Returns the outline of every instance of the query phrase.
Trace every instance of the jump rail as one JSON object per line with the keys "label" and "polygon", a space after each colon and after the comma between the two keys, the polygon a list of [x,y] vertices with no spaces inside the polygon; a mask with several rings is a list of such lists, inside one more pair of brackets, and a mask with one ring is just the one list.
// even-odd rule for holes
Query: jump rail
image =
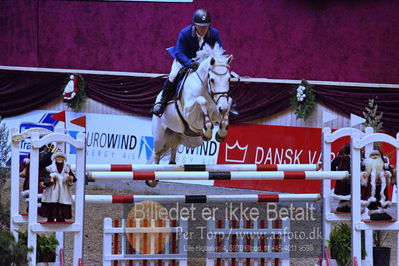
{"label": "jump rail", "polygon": [[[265,202],[302,202],[317,201],[321,199],[321,194],[235,194],[229,195],[224,195],[85,195],[85,203],[106,204],[126,204],[146,201],[150,201],[178,203],[213,203],[236,202],[258,203]],[[38,198],[42,198],[40,193]],[[74,194],[72,199],[75,199]]]}
{"label": "jump rail", "polygon": [[213,203],[236,202],[252,202],[256,203],[267,202],[288,202],[292,201],[299,202],[317,201],[321,199],[320,194],[243,194],[237,195],[85,195],[85,203],[112,204],[120,203],[125,204],[145,201],[149,200],[154,201],[180,203]]}
{"label": "jump rail", "polygon": [[[28,229],[29,227],[28,245],[36,246],[36,233],[40,231],[75,232],[74,251],[74,265],[82,264],[83,214],[79,215],[77,211],[83,212],[85,201],[100,203],[104,202],[121,203],[139,202],[145,200],[155,200],[159,197],[166,201],[196,202],[200,203],[233,201],[266,202],[286,201],[291,200],[299,201],[301,199],[291,199],[289,194],[275,195],[179,195],[160,196],[144,195],[126,195],[120,196],[116,195],[100,196],[96,195],[92,198],[84,196],[84,161],[83,157],[85,153],[84,137],[78,135],[78,140],[74,140],[59,133],[54,133],[39,139],[41,132],[33,132],[31,143],[32,150],[31,155],[30,181],[34,184],[38,182],[38,162],[39,148],[44,144],[52,142],[68,142],[77,148],[77,171],[78,183],[76,187],[76,196],[75,223],[62,228],[52,227],[39,223],[36,211],[38,204],[37,200],[38,196],[37,186],[30,187],[29,210],[30,208]],[[255,166],[235,165],[227,171],[220,166],[202,165],[191,166],[183,165],[174,165],[169,167],[180,167],[177,171],[162,165],[165,172],[151,171],[145,167],[138,171],[137,165],[124,166],[119,165],[118,172],[114,172],[110,164],[107,173],[102,170],[98,172],[89,172],[88,177],[94,180],[179,180],[191,179],[196,180],[301,180],[319,180],[342,179],[350,176],[347,171],[327,171],[310,171],[293,168],[288,169],[282,167],[293,167],[295,166],[281,165],[271,166],[263,165]],[[387,226],[380,223],[368,224],[361,220],[360,213],[360,179],[353,178],[352,187],[352,257],[360,258],[360,230],[399,230],[399,222],[391,223]],[[351,171],[354,176],[360,176],[360,149],[376,141],[389,143],[396,148],[396,158],[399,158],[399,134],[396,138],[377,133],[370,136],[364,136],[357,134],[351,135]],[[18,180],[18,153],[12,152],[12,178]],[[26,136],[22,135],[13,138],[13,147],[18,148],[19,142]],[[35,265],[36,258],[31,256],[31,265]],[[13,189],[11,195],[18,195],[18,186],[15,194]],[[395,169],[399,169],[399,160],[397,160]],[[324,149],[322,155],[329,156],[330,152],[326,153]],[[324,141],[333,141],[333,137]],[[124,171],[127,166],[129,171]]]}
{"label": "jump rail", "polygon": [[[188,172],[195,171],[221,172],[236,171],[315,171],[319,170],[319,166],[316,164],[224,164],[220,165],[216,164],[212,164],[208,165],[204,164],[178,164],[174,165],[150,164],[86,164],[86,171],[109,171],[113,172],[128,171],[180,171]],[[76,166],[75,165],[71,165],[72,170],[75,170]]]}
{"label": "jump rail", "polygon": [[343,179],[349,177],[348,171],[282,171],[258,172],[254,171],[232,172],[167,172],[158,172],[153,171],[149,172],[88,172],[88,180],[295,180],[299,179],[308,180],[337,179]]}

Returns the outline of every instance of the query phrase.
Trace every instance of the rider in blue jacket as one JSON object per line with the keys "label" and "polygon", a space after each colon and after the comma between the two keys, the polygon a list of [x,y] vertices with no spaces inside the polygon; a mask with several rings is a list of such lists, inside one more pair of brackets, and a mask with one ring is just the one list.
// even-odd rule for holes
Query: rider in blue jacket
{"label": "rider in blue jacket", "polygon": [[167,102],[175,93],[175,87],[174,82],[179,70],[183,67],[187,67],[195,71],[198,69],[199,63],[194,60],[197,51],[202,49],[205,43],[209,44],[210,46],[214,46],[216,42],[223,48],[219,35],[218,30],[210,26],[211,22],[211,18],[210,13],[203,9],[199,9],[193,14],[193,18],[192,20],[193,24],[186,27],[180,32],[175,46],[167,49],[170,55],[175,58],[173,62],[169,76],[164,85],[160,101],[155,104],[152,110],[153,114],[161,117],[164,111]]}

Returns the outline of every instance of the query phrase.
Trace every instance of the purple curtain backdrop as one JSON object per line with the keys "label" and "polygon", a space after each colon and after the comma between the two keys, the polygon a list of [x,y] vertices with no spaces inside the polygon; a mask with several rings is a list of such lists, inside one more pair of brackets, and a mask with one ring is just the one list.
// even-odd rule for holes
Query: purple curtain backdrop
{"label": "purple curtain backdrop", "polygon": [[213,16],[213,25],[219,30],[227,52],[234,55],[233,70],[243,76],[267,78],[365,82],[380,83],[399,83],[399,69],[396,65],[399,61],[399,0],[353,0],[349,1],[279,0],[196,0],[191,3],[173,3],[98,1],[16,0],[1,0],[0,5],[0,31],[2,35],[0,42],[0,65],[43,67],[157,73],[168,73],[172,60],[164,49],[175,44],[178,33],[183,27],[190,23],[193,11],[198,8],[207,8]]}
{"label": "purple curtain backdrop", "polygon": [[[61,97],[62,91],[69,77],[67,74],[11,71],[0,71],[0,116],[6,117],[21,114],[36,109],[57,97]],[[86,85],[86,90],[89,97],[112,107],[137,115],[149,117],[151,107],[164,82],[163,78],[126,77],[103,75],[83,75]],[[328,107],[337,112],[347,115],[353,113],[361,116],[369,98],[375,98],[380,110],[384,113],[383,117],[384,129],[391,133],[399,132],[399,94],[396,89],[388,88],[335,87],[331,86],[313,86],[316,93],[316,101]],[[276,84],[254,83],[231,83],[231,92],[239,114],[231,117],[231,123],[238,123],[246,122],[267,117],[289,108],[289,92],[298,86],[297,84]]]}
{"label": "purple curtain backdrop", "polygon": [[21,114],[30,111],[34,110],[60,96],[62,92],[63,85],[69,75],[65,74],[53,73],[31,72],[0,71],[0,116],[5,117]]}
{"label": "purple curtain backdrop", "polygon": [[157,95],[162,88],[165,79],[161,78],[154,78],[132,77],[88,75],[83,75],[86,82],[88,97],[113,107],[117,109],[132,113],[136,115],[145,116],[152,116],[150,111]]}

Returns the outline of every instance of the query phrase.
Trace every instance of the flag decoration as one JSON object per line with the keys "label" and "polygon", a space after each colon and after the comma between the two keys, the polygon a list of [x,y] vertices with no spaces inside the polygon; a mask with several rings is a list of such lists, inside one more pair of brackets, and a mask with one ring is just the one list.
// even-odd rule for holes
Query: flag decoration
{"label": "flag decoration", "polygon": [[63,111],[62,111],[58,113],[53,114],[51,117],[53,119],[59,121],[66,122],[66,114],[65,110]]}
{"label": "flag decoration", "polygon": [[73,124],[86,128],[86,116],[83,116],[79,117],[70,121]]}

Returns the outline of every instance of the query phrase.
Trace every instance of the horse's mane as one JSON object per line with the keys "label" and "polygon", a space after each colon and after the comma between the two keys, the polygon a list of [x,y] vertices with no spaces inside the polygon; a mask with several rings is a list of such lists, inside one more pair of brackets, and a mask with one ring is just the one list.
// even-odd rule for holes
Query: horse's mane
{"label": "horse's mane", "polygon": [[217,42],[213,48],[208,44],[206,43],[203,48],[202,50],[197,51],[196,56],[196,60],[199,62],[201,62],[210,57],[212,57],[216,59],[222,57],[227,58],[227,55],[223,54],[225,53],[225,51]]}

